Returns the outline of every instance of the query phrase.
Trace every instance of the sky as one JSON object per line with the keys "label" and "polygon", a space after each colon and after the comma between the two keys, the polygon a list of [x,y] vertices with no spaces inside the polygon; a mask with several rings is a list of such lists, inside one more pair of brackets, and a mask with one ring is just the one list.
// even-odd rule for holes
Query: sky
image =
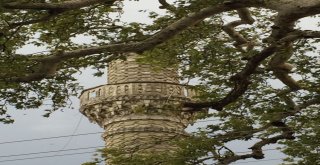
{"label": "sky", "polygon": [[[16,120],[14,124],[5,125],[0,123],[0,165],[38,165],[42,164],[51,165],[63,164],[74,165],[78,165],[91,160],[95,149],[104,146],[104,142],[101,137],[102,129],[97,125],[89,122],[88,119],[79,113],[79,101],[76,97],[71,99],[73,108],[66,107],[63,111],[54,112],[48,119],[41,116],[44,114],[43,109],[36,109],[24,111],[10,110],[10,115]],[[125,14],[121,17],[125,21],[137,21],[148,22],[148,18],[142,19],[140,14],[138,15],[136,11],[143,9],[158,10],[157,1],[141,0],[140,2],[132,1],[126,1],[124,8]],[[76,76],[80,84],[86,88],[92,87],[106,83],[106,75],[98,78],[92,76],[92,69],[85,69],[82,74]],[[264,147],[266,156],[265,161],[259,161],[260,165],[279,164],[284,155],[277,151],[269,150],[278,147],[274,145]],[[236,141],[228,145],[239,152],[248,151],[247,147],[251,145],[247,143]],[[29,53],[42,51],[41,48],[35,48],[31,46],[26,46],[22,51],[25,53]],[[80,136],[66,137],[29,141],[24,140],[72,135],[78,134],[89,134]],[[251,159],[233,163],[251,165],[257,164],[257,161]],[[195,130],[196,127],[204,125],[213,121],[202,122],[202,121],[189,128],[188,131]],[[80,148],[86,148],[88,149],[74,150],[67,152],[63,151],[57,152],[43,153],[43,152],[63,150],[74,149]],[[302,26],[312,29],[317,27],[306,23]],[[26,158],[42,157],[43,156],[53,156],[51,157],[32,159],[25,159]],[[16,155],[26,154],[28,153],[38,153],[33,155],[11,156]],[[80,38],[78,42],[82,42],[87,38]],[[14,159],[24,159],[19,161],[9,161]],[[68,155],[68,154],[80,153],[76,155]],[[310,22],[310,20],[306,20],[302,22]],[[12,142],[23,140],[23,142]],[[79,154],[85,152],[85,154]]]}

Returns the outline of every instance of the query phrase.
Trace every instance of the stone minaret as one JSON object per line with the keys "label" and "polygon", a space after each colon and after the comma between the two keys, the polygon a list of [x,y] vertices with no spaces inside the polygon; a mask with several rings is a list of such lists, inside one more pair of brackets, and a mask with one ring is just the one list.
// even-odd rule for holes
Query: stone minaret
{"label": "stone minaret", "polygon": [[108,148],[117,147],[134,150],[141,153],[146,151],[149,153],[153,151],[158,153],[162,151],[172,151],[175,147],[167,143],[170,139],[177,137],[185,136],[186,134],[184,130],[191,121],[191,115],[182,111],[181,104],[186,101],[190,101],[194,95],[193,91],[180,84],[178,79],[177,70],[169,68],[165,68],[160,70],[155,70],[149,65],[136,62],[138,55],[133,53],[129,53],[126,60],[116,60],[110,63],[108,70],[108,84],[88,89],[83,91],[80,97],[81,103],[81,107],[80,112],[90,119],[90,121],[99,124],[105,131],[103,137]]}

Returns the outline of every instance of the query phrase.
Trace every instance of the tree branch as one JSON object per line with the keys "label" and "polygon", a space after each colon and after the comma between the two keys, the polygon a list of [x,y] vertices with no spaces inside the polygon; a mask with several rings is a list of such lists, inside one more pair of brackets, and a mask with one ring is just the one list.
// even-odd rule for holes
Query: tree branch
{"label": "tree branch", "polygon": [[216,101],[211,102],[193,103],[188,102],[184,104],[184,108],[185,107],[190,109],[188,111],[192,112],[201,110],[201,108],[207,108],[209,107],[214,109],[220,111],[224,108],[223,107],[233,102],[243,95],[247,89],[250,83],[249,79],[251,75],[255,72],[256,68],[260,65],[260,63],[270,56],[276,51],[277,47],[275,44],[273,44],[263,50],[259,53],[251,57],[242,71],[231,77],[230,80],[234,82],[234,87],[223,99]]}
{"label": "tree branch", "polygon": [[[245,6],[253,6],[258,4],[249,4],[242,3],[235,5],[226,5],[222,4],[205,8],[195,13],[190,14],[173,23],[159,32],[150,37],[145,40],[140,42],[126,43],[114,44],[110,44],[102,46],[92,47],[70,51],[64,52],[57,52],[56,54],[45,57],[37,60],[41,63],[40,66],[46,66],[45,70],[49,71],[38,70],[34,73],[28,75],[24,77],[14,77],[5,79],[9,82],[26,82],[37,81],[52,75],[57,69],[53,66],[57,66],[61,61],[67,60],[73,58],[78,58],[101,53],[106,52],[114,53],[133,52],[142,52],[151,49],[160,44],[172,38],[179,33],[187,28],[196,24],[206,18],[212,15],[227,11],[233,10]],[[77,2],[84,2],[80,5],[84,5],[86,1],[71,1],[68,3]],[[49,67],[55,68],[53,69],[46,68]],[[98,2],[97,0],[94,2]]]}
{"label": "tree branch", "polygon": [[10,28],[15,28],[15,27],[27,25],[32,24],[43,22],[47,21],[54,17],[55,17],[59,14],[63,12],[59,12],[57,13],[49,14],[42,17],[38,19],[35,19],[21,22],[11,23],[9,25]]}
{"label": "tree branch", "polygon": [[[38,23],[47,21],[59,15],[60,14],[70,10],[77,9],[82,7],[91,6],[95,4],[102,3],[106,6],[112,6],[115,1],[118,1],[116,0],[110,0],[106,3],[105,0],[93,0],[89,1],[83,0],[77,0],[75,1],[69,1],[57,3],[21,3],[15,2],[3,4],[3,7],[9,9],[26,9],[43,10],[47,10],[48,14],[40,18],[31,20],[13,23],[10,23],[9,26],[10,28],[14,28],[18,26],[20,26]],[[72,4],[74,5],[69,5]]]}
{"label": "tree branch", "polygon": [[161,9],[166,9],[170,11],[173,11],[177,9],[172,5],[171,5],[165,0],[158,0],[161,5],[161,6],[158,7]]}
{"label": "tree branch", "polygon": [[8,9],[14,9],[33,10],[68,10],[75,9],[88,6],[93,5],[97,3],[103,3],[112,4],[117,0],[108,0],[106,3],[106,0],[73,0],[69,1],[66,1],[58,3],[26,3],[16,2],[6,3],[2,4],[2,7]]}
{"label": "tree branch", "polygon": [[[289,33],[294,31],[293,29],[296,21],[302,18],[320,13],[320,3],[318,0],[300,1],[295,1],[293,0],[287,3],[282,1],[277,2],[277,0],[274,0],[270,6],[275,9],[279,12],[276,18],[275,19],[272,32],[268,40],[272,42],[272,41],[276,41],[284,37]],[[281,5],[277,4],[279,3],[283,3]]]}
{"label": "tree branch", "polygon": [[296,30],[293,32],[289,33],[287,37],[285,38],[290,38],[288,37],[292,38],[289,40],[294,41],[300,39],[305,39],[320,38],[320,31],[304,30]]}
{"label": "tree branch", "polygon": [[293,65],[292,65],[286,62],[291,58],[291,57],[293,54],[293,46],[292,42],[290,42],[282,45],[276,52],[271,59],[268,64],[270,70],[272,70],[274,75],[282,82],[293,90],[298,90],[302,88],[289,74],[293,68]]}
{"label": "tree branch", "polygon": [[[248,149],[250,149],[253,151],[251,153],[242,155],[234,155],[230,156],[220,159],[218,165],[223,165],[228,164],[234,162],[238,160],[250,158],[259,159],[263,159],[264,157],[263,151],[262,148],[263,147],[267,145],[276,143],[280,140],[284,139],[291,140],[295,139],[294,135],[294,131],[286,125],[283,121],[286,117],[293,116],[309,106],[317,104],[320,104],[320,98],[319,96],[313,99],[311,99],[297,106],[294,102],[287,94],[291,92],[291,90],[285,90],[280,92],[279,92],[278,96],[283,99],[291,110],[289,113],[281,113],[283,114],[276,116],[278,117],[266,125],[260,128],[257,128],[250,131],[244,132],[244,133],[240,135],[235,134],[238,132],[231,132],[227,134],[223,135],[215,136],[217,138],[221,139],[225,142],[227,142],[233,139],[239,139],[239,135],[244,137],[248,136],[252,136],[253,134],[267,129],[273,126],[278,128],[282,131],[281,135],[279,135],[269,138],[263,139],[252,146]],[[235,137],[233,136],[238,135]]]}
{"label": "tree branch", "polygon": [[[242,96],[247,89],[250,83],[249,80],[250,77],[255,71],[262,61],[271,56],[280,49],[284,46],[283,43],[291,43],[296,40],[300,38],[316,38],[320,37],[320,32],[316,31],[294,31],[281,39],[277,42],[273,42],[270,46],[264,49],[259,53],[253,56],[248,61],[244,69],[240,72],[230,78],[235,84],[233,89],[223,98],[217,101],[205,102],[187,102],[184,104],[185,110],[191,112],[200,111],[204,108],[212,108],[216,110],[221,111],[223,107],[235,101]],[[293,90],[297,90],[302,88],[292,77],[288,75],[288,71],[285,72],[281,69],[288,69],[286,65],[284,68],[281,65],[279,70],[278,67],[276,70],[277,78],[287,85]],[[288,59],[283,58],[279,55],[280,60],[278,64],[282,64],[289,65],[285,63]]]}
{"label": "tree branch", "polygon": [[[240,18],[240,20],[234,21],[227,24],[221,28],[235,41],[234,45],[236,48],[242,52],[244,52],[252,50],[254,46],[254,42],[252,41],[248,41],[245,37],[235,30],[235,27],[246,24],[253,24],[254,22],[254,20],[251,15],[249,9],[245,8],[240,8],[242,9],[237,9],[237,12]],[[242,47],[247,46],[247,48],[245,51]]]}

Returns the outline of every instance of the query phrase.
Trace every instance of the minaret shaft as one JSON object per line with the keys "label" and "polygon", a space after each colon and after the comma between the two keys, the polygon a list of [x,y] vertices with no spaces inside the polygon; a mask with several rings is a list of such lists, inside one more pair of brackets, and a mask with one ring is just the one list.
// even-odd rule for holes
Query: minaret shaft
{"label": "minaret shaft", "polygon": [[141,64],[135,61],[139,56],[130,52],[126,61],[120,60],[116,60],[110,63],[108,70],[108,84],[85,90],[80,96],[81,104],[81,113],[88,117],[90,121],[99,124],[105,131],[103,137],[106,142],[106,146],[110,148],[115,147],[130,149],[138,149],[139,151],[153,151],[157,152],[164,151],[173,150],[176,146],[170,146],[167,142],[172,138],[186,135],[184,130],[190,122],[190,116],[182,111],[181,107],[181,103],[191,99],[195,93],[179,84],[177,71],[173,69],[169,69],[153,70],[151,66],[146,64]]}

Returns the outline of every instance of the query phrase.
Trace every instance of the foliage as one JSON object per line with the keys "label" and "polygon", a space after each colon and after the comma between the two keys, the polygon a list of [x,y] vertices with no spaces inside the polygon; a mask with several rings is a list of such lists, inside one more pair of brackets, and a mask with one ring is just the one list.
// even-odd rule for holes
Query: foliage
{"label": "foliage", "polygon": [[[173,143],[181,148],[174,154],[160,153],[130,157],[123,156],[123,151],[100,151],[103,156],[83,165],[94,165],[113,155],[116,164],[127,162],[131,164],[204,164],[209,163],[226,164],[248,158],[263,159],[263,146],[276,143],[282,144],[281,150],[289,156],[283,163],[298,164],[317,164],[319,156],[319,130],[320,81],[319,44],[320,32],[310,30],[301,30],[298,23],[300,19],[307,17],[319,18],[320,3],[315,0],[294,1],[272,0],[265,1],[257,0],[177,0],[170,2],[159,0],[159,7],[165,12],[151,11],[148,18],[153,21],[150,25],[139,22],[122,22],[121,18],[124,1],[116,0],[95,0],[89,3],[85,1],[55,0],[6,0],[0,2],[0,99],[0,122],[12,124],[13,120],[7,112],[8,108],[22,109],[39,108],[48,98],[53,106],[43,115],[48,117],[50,113],[67,105],[69,97],[79,94],[81,88],[73,76],[84,68],[93,67],[98,71],[94,74],[99,77],[110,60],[121,58],[125,59],[125,52],[136,52],[141,54],[141,62],[149,63],[157,67],[177,66],[182,80],[198,79],[198,83],[195,87],[201,94],[199,103],[188,103],[184,105],[193,113],[202,108],[212,108],[212,112],[201,117],[212,118],[216,120],[189,137]],[[249,141],[255,144],[250,146],[248,153],[237,153],[227,146],[234,141]],[[44,51],[30,53],[22,52],[28,45]],[[85,42],[78,39],[86,37],[90,40]],[[140,11],[142,16],[145,11]]]}

